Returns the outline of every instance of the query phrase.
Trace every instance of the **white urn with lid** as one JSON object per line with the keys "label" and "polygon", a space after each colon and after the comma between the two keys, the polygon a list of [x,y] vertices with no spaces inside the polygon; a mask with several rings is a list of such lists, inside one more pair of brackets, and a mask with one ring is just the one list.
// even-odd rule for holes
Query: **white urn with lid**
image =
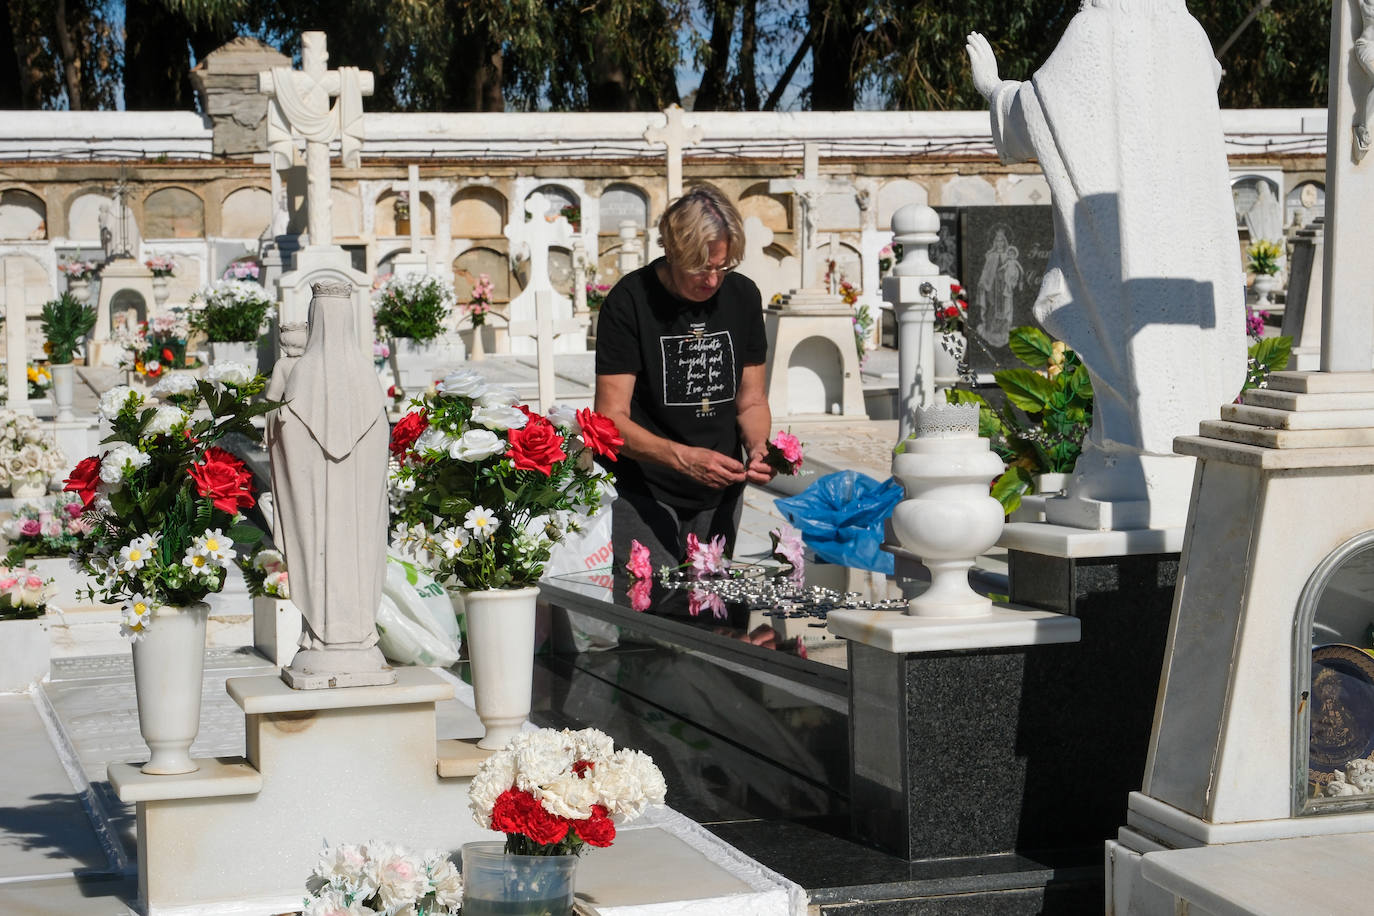
{"label": "white urn with lid", "polygon": [[1003,531],[1004,507],[989,494],[990,484],[1003,470],[1003,462],[991,449],[987,440],[977,436],[978,408],[977,404],[944,405],[916,408],[914,437],[905,440],[903,452],[893,458],[893,474],[904,486],[906,498],[896,506],[892,518],[893,531],[902,546],[922,559],[932,575],[931,588],[909,601],[908,615],[928,617],[968,617],[991,613],[992,600],[973,591],[968,582],[968,572],[977,557],[995,544]]}

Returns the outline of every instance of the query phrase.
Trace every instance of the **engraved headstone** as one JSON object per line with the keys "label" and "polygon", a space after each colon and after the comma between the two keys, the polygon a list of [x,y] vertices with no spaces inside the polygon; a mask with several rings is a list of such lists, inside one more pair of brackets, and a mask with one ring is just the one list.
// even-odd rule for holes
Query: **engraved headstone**
{"label": "engraved headstone", "polygon": [[951,206],[933,208],[939,216],[940,224],[938,241],[929,246],[928,256],[939,268],[941,274],[962,279],[962,251],[960,243],[960,228],[962,208]]}
{"label": "engraved headstone", "polygon": [[1008,347],[1010,329],[1024,325],[1039,326],[1032,312],[1054,241],[1052,210],[1047,206],[963,207],[959,232],[961,277],[969,300],[967,324],[970,368],[978,373],[1023,366]]}

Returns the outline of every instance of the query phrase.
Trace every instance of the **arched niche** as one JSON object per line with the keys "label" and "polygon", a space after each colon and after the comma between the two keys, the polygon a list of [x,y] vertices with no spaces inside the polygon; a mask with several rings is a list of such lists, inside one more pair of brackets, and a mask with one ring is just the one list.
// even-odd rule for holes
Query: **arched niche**
{"label": "arched niche", "polygon": [[331,221],[332,233],[335,238],[356,238],[362,235],[362,211],[360,201],[356,193],[345,189],[335,187],[331,189]]}
{"label": "arched niche", "polygon": [[187,189],[175,187],[156,190],[146,198],[143,205],[145,238],[153,239],[204,238],[204,205],[200,197]]}
{"label": "arched niche", "polygon": [[1294,741],[1293,814],[1298,815],[1328,814],[1374,807],[1374,746],[1374,660],[1366,650],[1374,649],[1374,531],[1366,531],[1338,546],[1315,568],[1298,600],[1293,629]]}
{"label": "arched niche", "polygon": [[455,291],[459,302],[469,301],[474,283],[483,274],[487,274],[493,286],[493,300],[499,302],[509,301],[511,297],[510,272],[506,255],[494,249],[485,247],[474,247],[462,252],[453,261]]}
{"label": "arched niche", "polygon": [[432,195],[428,192],[420,191],[418,207],[403,187],[385,192],[376,201],[374,207],[374,226],[377,237],[409,237],[411,227],[402,211],[408,212],[410,221],[419,220],[415,227],[422,236],[434,236],[434,204]]}
{"label": "arched niche", "polygon": [[766,227],[777,232],[786,232],[792,230],[792,211],[789,195],[769,194],[767,182],[758,182],[745,189],[740,196],[737,206],[743,220],[751,216],[757,217]]}
{"label": "arched niche", "polygon": [[849,243],[837,241],[832,248],[827,240],[820,247],[821,256],[827,260],[835,261],[836,282],[842,279],[847,280],[856,287],[861,286],[862,278],[862,261],[861,254],[855,246]]}
{"label": "arched niche", "polygon": [[121,327],[126,327],[132,331],[137,329],[138,323],[147,320],[147,304],[145,299],[138,291],[131,289],[124,289],[115,293],[111,299],[110,313],[111,331]]}
{"label": "arched niche", "polygon": [[599,199],[598,208],[601,234],[617,235],[621,222],[628,220],[633,222],[641,232],[647,227],[649,210],[648,197],[640,188],[627,183],[616,183],[606,187]]}
{"label": "arched niche", "polygon": [[[78,195],[69,204],[67,214],[67,236],[70,240],[97,243],[101,241],[102,209],[107,214],[116,213],[116,204],[110,196],[95,192],[87,192]],[[113,225],[113,217],[106,215],[104,219],[106,224]]]}
{"label": "arched niche", "polygon": [[1325,214],[1325,186],[1323,182],[1313,180],[1299,183],[1285,197],[1285,226],[1299,228],[1307,226]]}
{"label": "arched niche", "polygon": [[15,188],[0,190],[0,240],[41,240],[47,238],[46,206],[40,197],[26,190]]}
{"label": "arched niche", "polygon": [[1238,229],[1247,229],[1252,242],[1264,238],[1277,241],[1282,239],[1283,214],[1279,183],[1267,177],[1259,175],[1243,175],[1232,180],[1231,187]]}
{"label": "arched niche", "polygon": [[906,179],[896,179],[885,183],[878,189],[877,200],[877,228],[884,230],[890,229],[894,213],[902,207],[911,204],[928,205],[929,196],[927,188],[920,183]]}
{"label": "arched niche", "polygon": [[257,187],[241,187],[226,196],[221,206],[221,235],[226,238],[253,239],[260,238],[270,225],[273,211],[271,196],[268,190]]}
{"label": "arched niche", "polygon": [[800,341],[789,356],[787,374],[788,396],[788,412],[793,415],[829,414],[834,406],[843,402],[843,377],[845,361],[832,340],[824,337],[810,337]]}
{"label": "arched niche", "polygon": [[563,210],[568,207],[575,207],[580,208],[581,204],[580,198],[575,192],[563,185],[550,183],[538,187],[526,197],[526,202],[534,193],[545,195],[548,207],[544,215],[548,217],[555,217]]}
{"label": "arched niche", "polygon": [[454,196],[451,206],[451,232],[454,237],[472,239],[502,237],[508,218],[506,197],[494,188],[483,186],[473,186],[462,189]]}

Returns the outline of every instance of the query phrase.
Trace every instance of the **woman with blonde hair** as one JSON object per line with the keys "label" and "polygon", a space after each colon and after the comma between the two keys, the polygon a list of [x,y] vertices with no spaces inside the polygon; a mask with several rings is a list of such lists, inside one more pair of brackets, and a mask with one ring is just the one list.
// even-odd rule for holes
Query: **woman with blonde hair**
{"label": "woman with blonde hair", "polygon": [[598,318],[595,409],[613,419],[626,442],[613,466],[618,494],[612,510],[613,544],[618,566],[627,560],[632,539],[648,547],[654,568],[682,563],[689,533],[704,541],[721,534],[732,551],[746,483],[766,483],[774,474],[763,459],[772,420],[765,392],[766,339],[760,294],[754,282],[733,271],[743,256],[743,223],[736,208],[718,188],[705,183],[692,186],[666,209],[658,225],[664,256],[622,278],[607,295]]}

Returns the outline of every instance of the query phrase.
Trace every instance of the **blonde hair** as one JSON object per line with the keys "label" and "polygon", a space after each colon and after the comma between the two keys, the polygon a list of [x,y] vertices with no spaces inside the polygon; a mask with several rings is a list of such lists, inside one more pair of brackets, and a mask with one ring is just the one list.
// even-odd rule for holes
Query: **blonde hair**
{"label": "blonde hair", "polygon": [[699,270],[707,267],[709,260],[708,243],[723,238],[727,243],[727,267],[737,266],[744,256],[744,237],[742,220],[737,210],[726,195],[714,185],[703,182],[692,186],[668,207],[658,222],[659,237],[669,263],[683,270]]}

